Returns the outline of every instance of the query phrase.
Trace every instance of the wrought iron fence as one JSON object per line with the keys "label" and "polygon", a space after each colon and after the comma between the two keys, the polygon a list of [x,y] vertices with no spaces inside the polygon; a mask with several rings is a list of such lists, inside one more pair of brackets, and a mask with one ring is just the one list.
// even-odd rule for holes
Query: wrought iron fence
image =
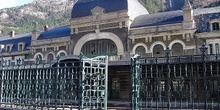
{"label": "wrought iron fence", "polygon": [[136,56],[131,59],[132,63],[132,69],[131,74],[132,80],[131,84],[132,90],[131,92],[132,110],[145,109],[180,109],[207,109],[220,110],[220,69],[219,65],[220,61],[218,51],[216,55],[206,55],[206,49],[204,44],[201,49],[202,54],[199,56],[187,56],[171,57],[169,48],[166,51],[166,57],[162,58],[141,58],[138,56]]}
{"label": "wrought iron fence", "polygon": [[[14,65],[2,66],[0,68],[0,102],[1,100],[0,107],[2,108],[29,109],[42,109],[40,110],[49,109],[84,109],[91,108],[107,109],[107,103],[103,102],[107,101],[107,87],[106,83],[100,81],[102,80],[106,81],[107,70],[107,57],[101,57],[90,59],[85,58],[81,57],[77,59],[68,60],[61,62],[59,56],[56,61],[49,64],[39,64],[40,59],[39,58],[36,64],[28,65],[20,65],[18,60],[18,65]],[[97,89],[92,88],[94,84],[94,82],[87,83],[86,79],[88,74],[91,76],[95,74],[99,74],[97,77],[100,83],[96,83]],[[90,90],[99,93],[95,95],[90,94],[84,95]],[[94,105],[91,100],[97,99]],[[87,71],[90,70],[100,70],[103,72],[97,71]],[[88,91],[85,86],[91,87]],[[84,99],[89,99],[89,102]],[[104,63],[103,59],[106,59]],[[96,79],[90,79],[93,81]]]}

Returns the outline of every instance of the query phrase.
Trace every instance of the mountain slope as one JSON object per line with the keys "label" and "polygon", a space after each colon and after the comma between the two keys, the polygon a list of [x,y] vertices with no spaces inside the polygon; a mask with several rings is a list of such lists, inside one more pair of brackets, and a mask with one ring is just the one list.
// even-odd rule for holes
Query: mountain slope
{"label": "mountain slope", "polygon": [[67,24],[70,18],[70,14],[74,1],[75,0],[34,0],[33,2],[28,4],[16,7],[3,9],[0,10],[0,31],[1,29],[0,37],[1,35],[3,36],[8,34],[10,32],[9,31],[13,30],[17,33],[24,33],[29,32],[32,30],[33,26],[33,22],[37,21],[39,24],[40,29],[42,30],[44,25],[49,25],[49,27],[54,27]]}

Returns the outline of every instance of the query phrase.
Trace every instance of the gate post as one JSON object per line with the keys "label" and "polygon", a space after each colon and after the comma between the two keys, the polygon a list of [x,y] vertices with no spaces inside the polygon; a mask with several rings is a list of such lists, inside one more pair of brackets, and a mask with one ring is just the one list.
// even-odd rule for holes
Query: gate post
{"label": "gate post", "polygon": [[167,109],[170,110],[170,89],[171,91],[170,82],[170,51],[171,51],[168,46],[166,50],[165,49],[166,56],[167,70]]}
{"label": "gate post", "polygon": [[205,56],[206,58],[206,53],[207,47],[203,44],[201,48],[200,47],[202,59],[203,65],[203,77],[204,83],[203,81],[204,89],[203,87],[204,91],[204,109],[207,110],[207,79],[206,75],[207,77],[206,72],[207,71],[206,64],[206,60]]}
{"label": "gate post", "polygon": [[219,43],[215,44],[216,52],[216,61],[217,65],[216,63],[217,67],[216,69],[217,71],[217,95],[218,93],[217,98],[218,103],[217,106],[218,104],[217,108],[219,109],[220,108],[219,104],[220,100],[219,97],[220,99],[220,82],[219,69],[219,44],[217,44]]}
{"label": "gate post", "polygon": [[139,110],[140,100],[140,77],[141,73],[140,69],[141,70],[139,61],[140,55],[137,54],[131,58],[131,110]]}
{"label": "gate post", "polygon": [[84,102],[82,97],[84,93],[83,92],[83,88],[82,87],[83,83],[82,79],[83,81],[82,77],[83,73],[83,68],[84,70],[83,65],[83,55],[84,54],[80,53],[79,57],[80,65],[79,63],[80,69],[80,74],[78,74],[78,88],[77,86],[78,90],[78,107],[79,105],[78,110],[81,110],[79,109],[83,108],[83,104]]}

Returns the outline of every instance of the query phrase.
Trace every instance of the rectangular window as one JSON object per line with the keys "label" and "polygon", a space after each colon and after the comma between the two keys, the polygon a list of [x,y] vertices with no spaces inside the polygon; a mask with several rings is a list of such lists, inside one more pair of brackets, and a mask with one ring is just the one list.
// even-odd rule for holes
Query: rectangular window
{"label": "rectangular window", "polygon": [[217,43],[215,43],[216,54],[219,54],[219,44]]}
{"label": "rectangular window", "polygon": [[19,44],[18,49],[18,51],[22,51],[23,49],[23,45],[21,44]]}
{"label": "rectangular window", "polygon": [[7,46],[6,48],[6,52],[10,52],[10,46]]}
{"label": "rectangular window", "polygon": [[8,60],[7,65],[9,66],[11,64],[11,60]]}
{"label": "rectangular window", "polygon": [[213,54],[213,45],[211,44],[209,44],[209,48],[210,54]]}
{"label": "rectangular window", "polygon": [[219,23],[217,22],[216,22],[212,23],[213,32],[214,31],[220,30],[219,29]]}

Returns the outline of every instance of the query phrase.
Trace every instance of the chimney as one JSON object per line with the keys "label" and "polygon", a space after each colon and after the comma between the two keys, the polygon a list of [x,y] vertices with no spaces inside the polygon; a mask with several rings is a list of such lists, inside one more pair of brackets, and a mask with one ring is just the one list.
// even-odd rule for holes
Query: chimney
{"label": "chimney", "polygon": [[44,27],[44,31],[47,31],[48,29],[48,25],[45,25]]}
{"label": "chimney", "polygon": [[15,31],[13,30],[11,31],[10,32],[10,37],[14,37],[15,35]]}
{"label": "chimney", "polygon": [[34,26],[32,32],[32,41],[33,41],[37,40],[38,36],[39,36],[40,32],[38,29],[38,22],[34,22],[33,24]]}

